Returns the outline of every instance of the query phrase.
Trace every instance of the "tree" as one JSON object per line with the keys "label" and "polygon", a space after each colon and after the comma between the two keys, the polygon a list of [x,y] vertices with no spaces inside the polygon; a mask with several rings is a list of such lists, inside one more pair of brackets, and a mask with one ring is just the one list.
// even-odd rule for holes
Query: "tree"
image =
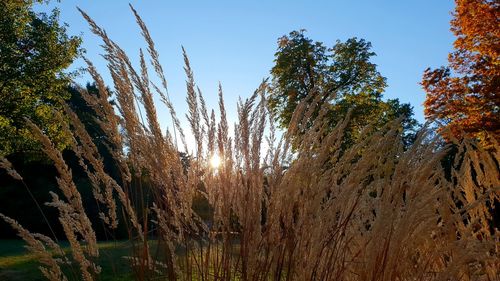
{"label": "tree", "polygon": [[449,63],[448,67],[443,67],[433,70],[429,68],[424,72],[422,85],[427,94],[425,104],[425,117],[441,125],[440,131],[446,140],[452,136],[459,139],[467,135],[477,138],[488,145],[487,132],[496,139],[500,139],[500,15],[500,2],[484,0],[456,0],[456,6],[451,25],[451,30],[456,37],[454,44],[455,51],[449,54],[448,59]]}
{"label": "tree", "polygon": [[326,63],[328,59],[326,53],[326,49],[321,42],[315,42],[304,36],[304,30],[292,31],[288,36],[284,36],[278,39],[278,50],[275,55],[275,65],[271,71],[273,78],[273,90],[269,98],[269,105],[277,117],[279,122],[282,127],[288,127],[295,109],[299,103],[303,100],[316,88],[325,88],[327,69]]}
{"label": "tree", "polygon": [[15,1],[0,1],[0,136],[0,155],[6,155],[13,152],[33,150],[37,148],[36,142],[24,124],[27,117],[43,129],[46,134],[61,148],[65,147],[69,136],[64,135],[60,129],[62,112],[61,105],[70,96],[67,90],[73,73],[64,72],[77,56],[79,52],[80,38],[67,36],[65,26],[58,24],[58,10],[53,10],[50,14],[34,12],[32,8],[35,2],[44,2],[31,0]]}
{"label": "tree", "polygon": [[361,129],[370,123],[379,127],[396,118],[402,117],[402,127],[407,145],[413,139],[417,123],[413,117],[412,107],[408,104],[401,104],[397,99],[382,101],[382,93],[386,87],[386,78],[379,73],[374,63],[369,61],[376,54],[371,51],[371,43],[363,39],[351,38],[344,42],[337,41],[333,47],[328,49],[320,42],[314,42],[304,35],[304,30],[292,32],[278,39],[278,49],[275,55],[275,64],[271,71],[273,77],[269,99],[269,105],[281,127],[288,128],[294,111],[299,103],[305,100],[313,100],[312,95],[319,95],[319,107],[328,107],[327,117],[332,128],[345,118],[351,109],[351,118],[346,131],[345,143],[347,147],[359,139]]}
{"label": "tree", "polygon": [[[80,91],[84,91],[91,96],[98,96],[100,95],[98,87],[93,83],[87,83],[85,88],[80,88],[77,86],[71,86],[67,89],[70,94],[70,98],[66,102],[70,109],[75,113],[96,146],[97,149],[105,167],[106,172],[116,180],[120,182],[119,171],[116,162],[111,152],[117,148],[107,137],[107,135],[99,124],[102,120],[99,115],[95,110],[93,106],[89,105]],[[110,103],[114,104],[113,99]]]}

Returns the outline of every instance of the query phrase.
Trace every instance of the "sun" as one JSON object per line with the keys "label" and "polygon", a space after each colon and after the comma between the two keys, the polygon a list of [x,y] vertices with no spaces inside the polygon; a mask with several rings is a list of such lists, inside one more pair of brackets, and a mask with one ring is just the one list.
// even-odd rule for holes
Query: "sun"
{"label": "sun", "polygon": [[216,169],[221,165],[221,161],[220,157],[216,154],[215,154],[210,158],[209,162],[210,166],[214,169]]}

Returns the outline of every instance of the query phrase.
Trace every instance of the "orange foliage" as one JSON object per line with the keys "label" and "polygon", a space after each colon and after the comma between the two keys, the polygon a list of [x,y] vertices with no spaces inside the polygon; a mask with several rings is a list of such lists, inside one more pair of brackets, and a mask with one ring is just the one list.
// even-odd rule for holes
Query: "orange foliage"
{"label": "orange foliage", "polygon": [[[456,0],[456,6],[453,18],[451,22],[451,30],[457,38],[454,43],[455,51],[449,55],[449,66],[433,70],[427,69],[423,76],[422,85],[427,94],[426,100],[424,104],[426,117],[443,125],[441,132],[449,131],[454,137],[461,138],[465,135],[474,136],[486,142],[490,142],[485,137],[487,132],[498,140],[500,135],[500,2],[496,0]],[[450,135],[443,134],[445,138],[449,139]]]}

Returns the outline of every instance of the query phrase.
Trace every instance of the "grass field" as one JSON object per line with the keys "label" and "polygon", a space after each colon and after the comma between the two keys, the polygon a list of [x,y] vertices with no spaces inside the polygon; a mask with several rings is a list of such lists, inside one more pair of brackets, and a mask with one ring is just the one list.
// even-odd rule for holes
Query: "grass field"
{"label": "grass field", "polygon": [[[28,280],[32,281],[41,280],[46,280],[43,276],[38,268],[39,264],[35,256],[29,253],[24,247],[25,243],[21,240],[0,240],[0,280],[5,281],[20,281]],[[99,264],[103,268],[99,280],[133,280],[128,262],[122,257],[128,254],[130,246],[125,242],[99,242],[100,254]],[[68,278],[77,280],[81,279],[73,272],[78,272],[77,267],[74,271],[69,267],[64,270],[67,274]],[[61,242],[64,250],[70,249],[67,243]]]}

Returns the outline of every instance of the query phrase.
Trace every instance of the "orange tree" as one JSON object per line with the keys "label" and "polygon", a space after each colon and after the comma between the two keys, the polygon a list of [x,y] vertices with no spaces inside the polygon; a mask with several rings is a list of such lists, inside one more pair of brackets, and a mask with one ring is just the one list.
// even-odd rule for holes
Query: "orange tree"
{"label": "orange tree", "polygon": [[500,34],[500,2],[488,0],[456,0],[456,6],[451,24],[451,30],[456,37],[454,44],[454,52],[449,55],[449,66],[432,70],[428,69],[424,72],[422,85],[427,94],[425,104],[425,114],[428,119],[438,122],[441,126],[440,131],[446,140],[452,136],[460,139],[466,135],[478,138],[487,145],[491,140],[487,138],[487,133],[498,140],[500,136]]}

